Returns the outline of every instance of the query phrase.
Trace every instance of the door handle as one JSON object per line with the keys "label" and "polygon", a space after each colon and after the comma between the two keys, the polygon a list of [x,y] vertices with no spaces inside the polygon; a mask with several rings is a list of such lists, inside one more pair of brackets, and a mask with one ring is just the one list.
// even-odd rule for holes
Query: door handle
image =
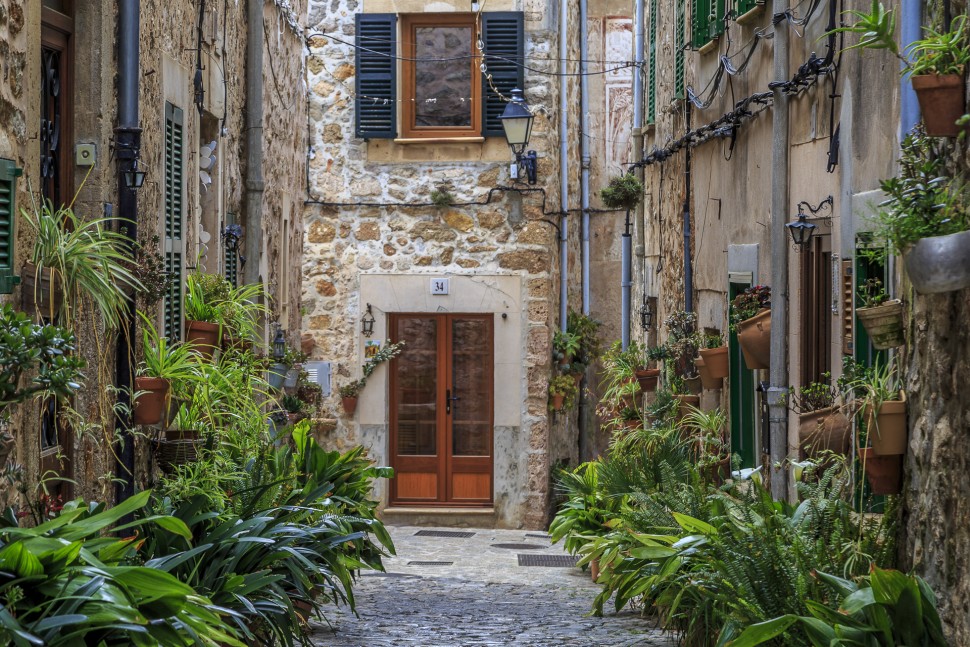
{"label": "door handle", "polygon": [[461,399],[459,396],[452,397],[451,393],[451,389],[446,389],[446,414],[451,414],[452,410],[452,401],[457,401]]}

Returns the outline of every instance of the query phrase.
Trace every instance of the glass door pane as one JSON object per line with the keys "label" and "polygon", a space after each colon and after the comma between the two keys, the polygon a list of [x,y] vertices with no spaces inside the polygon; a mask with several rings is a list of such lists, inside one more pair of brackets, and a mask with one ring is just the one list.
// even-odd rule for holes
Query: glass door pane
{"label": "glass door pane", "polygon": [[491,416],[492,356],[490,322],[485,318],[465,319],[454,318],[452,322],[452,387],[451,392],[452,456],[489,456],[491,452]]}
{"label": "glass door pane", "polygon": [[393,396],[397,414],[397,454],[403,456],[438,455],[437,434],[438,351],[437,347],[438,319],[431,317],[402,317],[398,318],[394,339],[406,341],[404,349],[397,359],[398,375]]}

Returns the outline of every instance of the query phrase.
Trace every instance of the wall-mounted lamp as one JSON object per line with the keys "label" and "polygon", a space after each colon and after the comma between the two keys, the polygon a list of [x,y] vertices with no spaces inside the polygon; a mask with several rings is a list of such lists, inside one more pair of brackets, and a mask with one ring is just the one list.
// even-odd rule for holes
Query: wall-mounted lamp
{"label": "wall-mounted lamp", "polygon": [[[786,224],[797,250],[800,251],[807,247],[818,227],[816,224],[808,221],[804,208],[807,209],[815,217],[826,205],[830,210],[833,206],[833,197],[830,195],[814,207],[806,201],[799,202],[797,206],[798,210],[797,219],[790,223]],[[825,217],[826,224],[831,225],[830,217]]]}
{"label": "wall-mounted lamp", "polygon": [[648,330],[652,327],[654,314],[651,309],[646,294],[644,294],[640,311],[641,326],[644,331]]}
{"label": "wall-mounted lamp", "polygon": [[131,169],[124,171],[124,178],[125,186],[130,189],[137,190],[143,186],[145,180],[146,172],[138,170],[138,161],[137,158],[133,160]]}
{"label": "wall-mounted lamp", "polygon": [[277,361],[277,363],[281,362],[285,355],[286,349],[286,340],[283,332],[280,326],[277,324],[275,335],[272,344],[273,349],[272,354],[273,358]]}
{"label": "wall-mounted lamp", "polygon": [[364,336],[369,337],[373,336],[375,319],[372,313],[371,304],[367,303],[366,311],[361,320],[361,331]]}
{"label": "wall-mounted lamp", "polygon": [[511,167],[510,172],[512,179],[518,179],[520,169],[525,173],[529,184],[536,184],[537,178],[537,156],[535,150],[525,151],[530,139],[534,117],[525,100],[521,89],[516,88],[511,91],[511,97],[500,118],[507,142],[511,149],[516,161]]}

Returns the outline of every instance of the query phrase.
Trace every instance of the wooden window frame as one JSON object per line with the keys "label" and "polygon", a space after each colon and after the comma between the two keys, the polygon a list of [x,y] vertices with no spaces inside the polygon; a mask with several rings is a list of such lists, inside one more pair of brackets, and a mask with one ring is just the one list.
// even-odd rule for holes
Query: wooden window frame
{"label": "wooden window frame", "polygon": [[[475,15],[470,13],[455,13],[453,14],[404,14],[400,15],[402,56],[401,68],[402,76],[402,117],[401,129],[403,138],[426,138],[469,137],[480,138],[482,130],[481,75],[478,58],[476,57],[475,45],[479,37],[477,21]],[[468,63],[472,74],[469,91],[472,119],[469,127],[420,127],[413,125],[416,117],[415,104],[416,85],[415,73],[416,44],[413,31],[419,27],[447,27],[450,26],[470,27],[472,31],[472,38],[469,44],[469,58]]]}
{"label": "wooden window frame", "polygon": [[831,372],[831,348],[833,333],[831,306],[831,295],[837,287],[832,285],[831,261],[832,257],[831,238],[827,235],[815,235],[800,255],[801,293],[801,373],[800,377],[802,386],[821,380],[823,374]]}

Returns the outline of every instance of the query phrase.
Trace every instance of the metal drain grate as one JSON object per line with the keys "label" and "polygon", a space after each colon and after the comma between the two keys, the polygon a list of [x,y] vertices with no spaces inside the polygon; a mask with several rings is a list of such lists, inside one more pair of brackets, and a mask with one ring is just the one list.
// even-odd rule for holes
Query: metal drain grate
{"label": "metal drain grate", "polygon": [[579,557],[562,554],[518,554],[518,566],[557,567],[575,567]]}
{"label": "metal drain grate", "polygon": [[430,567],[439,566],[446,566],[453,565],[453,562],[449,561],[409,561],[407,566],[426,566]]}
{"label": "metal drain grate", "polygon": [[546,534],[534,533],[528,533],[524,536],[527,538],[535,538],[548,540],[552,539],[551,535]]}
{"label": "metal drain grate", "polygon": [[521,543],[505,543],[491,544],[491,547],[503,549],[516,550],[542,550],[548,548],[548,546],[519,542]]}
{"label": "metal drain grate", "polygon": [[415,536],[450,538],[470,538],[474,536],[475,532],[455,531],[433,530],[422,530],[415,533]]}

